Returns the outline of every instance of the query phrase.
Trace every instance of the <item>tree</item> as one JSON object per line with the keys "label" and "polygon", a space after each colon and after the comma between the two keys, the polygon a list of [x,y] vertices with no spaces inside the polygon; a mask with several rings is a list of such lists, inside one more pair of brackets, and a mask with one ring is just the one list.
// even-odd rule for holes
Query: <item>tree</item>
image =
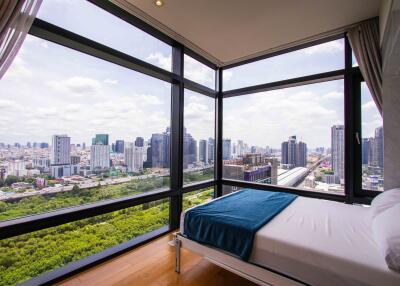
{"label": "tree", "polygon": [[16,176],[9,175],[5,180],[5,185],[10,186],[14,183],[18,182],[19,180],[20,179]]}

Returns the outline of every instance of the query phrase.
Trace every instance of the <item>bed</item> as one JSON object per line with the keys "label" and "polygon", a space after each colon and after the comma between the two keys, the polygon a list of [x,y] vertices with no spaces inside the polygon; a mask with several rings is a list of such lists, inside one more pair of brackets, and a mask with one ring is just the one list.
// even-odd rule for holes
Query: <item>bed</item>
{"label": "bed", "polygon": [[370,218],[367,207],[351,205],[330,201],[302,197],[298,197],[275,217],[256,232],[250,257],[247,262],[232,254],[214,247],[191,240],[185,236],[185,211],[181,216],[181,225],[180,232],[174,235],[176,250],[176,272],[180,271],[180,247],[196,252],[212,262],[226,269],[244,277],[260,285],[400,285],[400,274],[389,269],[377,246],[372,234]]}

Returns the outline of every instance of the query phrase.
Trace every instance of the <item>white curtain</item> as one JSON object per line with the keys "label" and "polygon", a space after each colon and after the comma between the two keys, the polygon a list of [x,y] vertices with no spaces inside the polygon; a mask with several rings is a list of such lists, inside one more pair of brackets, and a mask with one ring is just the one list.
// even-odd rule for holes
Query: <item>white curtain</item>
{"label": "white curtain", "polygon": [[19,50],[29,30],[43,0],[1,0],[0,3],[0,79],[3,77]]}
{"label": "white curtain", "polygon": [[363,22],[349,31],[347,35],[358,63],[361,72],[364,78],[379,111],[382,115],[382,61],[380,48],[379,25],[378,19],[374,17],[374,19]]}

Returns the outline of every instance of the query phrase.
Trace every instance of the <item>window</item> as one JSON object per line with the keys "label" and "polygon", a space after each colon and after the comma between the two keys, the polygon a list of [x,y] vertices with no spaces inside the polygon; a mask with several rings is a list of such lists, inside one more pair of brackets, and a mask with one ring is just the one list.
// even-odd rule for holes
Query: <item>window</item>
{"label": "window", "polygon": [[172,48],[168,45],[102,9],[87,1],[78,0],[72,1],[43,1],[37,16],[37,18],[41,19],[102,44],[155,65],[171,72],[171,60]]}
{"label": "window", "polygon": [[223,75],[223,86],[224,90],[228,90],[260,84],[269,83],[282,80],[342,69],[344,68],[344,39],[339,39],[288,53],[283,54],[240,66],[224,70]]}
{"label": "window", "polygon": [[383,122],[382,117],[379,112],[368,88],[365,82],[361,82],[361,114],[362,140],[361,144],[362,176],[362,188],[368,190],[379,191],[383,191],[384,175],[383,177],[384,165],[384,151],[383,149],[384,145]]}
{"label": "window", "polygon": [[184,77],[192,81],[199,83],[208,87],[212,89],[215,89],[215,70],[214,70],[185,54],[184,57]]}
{"label": "window", "polygon": [[72,206],[131,195],[156,189],[169,187],[169,137],[171,89],[170,84],[29,35],[12,66],[0,83],[0,139],[0,168],[1,172],[0,189],[0,220],[9,219]]}
{"label": "window", "polygon": [[153,202],[81,220],[6,239],[0,241],[0,286],[16,285],[46,272],[51,271],[104,250],[111,247],[128,241],[145,233],[151,232],[168,224],[169,214],[169,203],[167,199]]}
{"label": "window", "polygon": [[189,90],[185,89],[184,120],[184,130],[183,165],[184,171],[183,178],[185,184],[207,180],[214,179],[214,163],[215,157],[214,150],[215,142],[214,138],[215,106],[215,99]]}
{"label": "window", "polygon": [[213,188],[208,188],[195,191],[183,194],[183,210],[186,210],[190,208],[209,201],[213,199],[214,195],[214,188],[212,187]]}
{"label": "window", "polygon": [[337,194],[344,194],[344,105],[343,80],[332,81],[227,98],[224,102],[223,177],[229,179],[276,185],[283,187],[294,187],[309,191],[314,191]]}

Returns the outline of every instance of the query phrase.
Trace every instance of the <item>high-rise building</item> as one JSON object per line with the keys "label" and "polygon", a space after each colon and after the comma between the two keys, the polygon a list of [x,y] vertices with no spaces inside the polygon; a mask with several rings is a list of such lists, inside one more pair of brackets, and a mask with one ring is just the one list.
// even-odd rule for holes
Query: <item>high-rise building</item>
{"label": "high-rise building", "polygon": [[289,137],[288,141],[282,142],[281,147],[281,164],[288,165],[288,168],[297,167],[306,167],[307,163],[307,144],[301,141],[297,142],[296,136],[294,135]]}
{"label": "high-rise building", "polygon": [[82,144],[82,150],[85,150],[86,148],[86,143],[84,141]]}
{"label": "high-rise building", "polygon": [[344,125],[335,125],[331,127],[331,166],[334,173],[337,179],[337,183],[344,180],[344,160],[345,160],[344,156],[345,152],[344,146]]}
{"label": "high-rise building", "polygon": [[372,148],[373,148],[373,155],[372,164],[377,167],[382,168],[384,167],[384,150],[383,127],[379,127],[375,129],[375,135]]}
{"label": "high-rise building", "polygon": [[223,139],[223,158],[221,159],[226,160],[230,160],[231,158],[231,139]]}
{"label": "high-rise building", "polygon": [[99,172],[107,170],[110,168],[110,146],[108,145],[103,145],[99,140],[100,144],[96,144],[91,146],[90,149],[90,164],[92,172]]}
{"label": "high-rise building", "polygon": [[142,137],[136,137],[135,144],[136,147],[144,147],[144,138]]}
{"label": "high-rise building", "polygon": [[124,140],[116,140],[115,147],[115,152],[118,153],[122,153],[120,154],[124,153]]}
{"label": "high-rise building", "polygon": [[288,143],[289,142],[285,141],[283,143],[282,141],[281,148],[281,164],[288,164]]}
{"label": "high-rise building", "polygon": [[143,170],[143,147],[138,147],[133,144],[135,143],[127,143],[124,149],[124,158],[125,164],[127,167],[127,172],[139,172]]}
{"label": "high-rise building", "polygon": [[371,142],[369,138],[363,138],[362,141],[362,163],[363,165],[367,165],[369,164],[370,150],[370,144]]}
{"label": "high-rise building", "polygon": [[183,168],[187,168],[189,164],[194,164],[197,160],[197,142],[190,134],[186,132],[186,127],[184,130],[183,155],[184,153],[183,160]]}
{"label": "high-rise building", "polygon": [[288,164],[294,166],[296,165],[296,155],[297,147],[296,136],[294,135],[295,136],[290,136],[288,142]]}
{"label": "high-rise building", "polygon": [[147,160],[143,163],[143,167],[146,168],[151,168],[152,166],[152,154],[151,139],[149,143],[148,141],[147,151],[146,149],[147,157],[146,155]]}
{"label": "high-rise building", "polygon": [[74,155],[72,155],[70,160],[72,165],[76,165],[80,163],[81,159],[80,156]]}
{"label": "high-rise building", "polygon": [[169,127],[166,132],[159,134],[152,134],[151,141],[151,157],[152,167],[159,168],[169,168],[170,162],[170,132]]}
{"label": "high-rise building", "polygon": [[208,151],[207,149],[208,145],[206,140],[199,140],[199,161],[204,163],[208,163]]}
{"label": "high-rise building", "polygon": [[96,134],[94,138],[92,138],[92,145],[100,144],[105,145],[109,145],[109,135],[107,134]]}
{"label": "high-rise building", "polygon": [[306,167],[307,165],[307,144],[301,141],[297,143],[296,150],[296,167]]}
{"label": "high-rise building", "polygon": [[238,156],[242,156],[244,153],[244,144],[242,140],[238,140],[237,145],[237,154]]}
{"label": "high-rise building", "polygon": [[66,135],[53,135],[52,140],[51,151],[50,156],[51,164],[54,165],[61,165],[70,164],[70,154],[71,148],[70,143],[70,139],[71,138]]}
{"label": "high-rise building", "polygon": [[211,163],[215,161],[214,155],[215,147],[214,148],[215,144],[215,140],[213,138],[209,138],[208,141],[208,147],[207,145],[208,153],[208,163]]}

